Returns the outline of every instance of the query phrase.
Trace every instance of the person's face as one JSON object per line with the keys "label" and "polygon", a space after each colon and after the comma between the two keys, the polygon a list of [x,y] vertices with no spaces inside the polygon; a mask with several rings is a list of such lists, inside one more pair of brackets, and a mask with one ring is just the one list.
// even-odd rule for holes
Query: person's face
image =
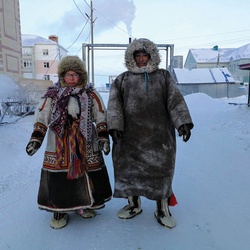
{"label": "person's face", "polygon": [[80,76],[76,72],[72,71],[67,71],[64,76],[64,82],[68,85],[66,86],[72,87],[76,86],[78,84]]}
{"label": "person's face", "polygon": [[141,67],[145,67],[147,64],[149,60],[149,55],[147,53],[139,52],[141,53],[137,53],[135,56],[135,60],[136,64],[139,68]]}

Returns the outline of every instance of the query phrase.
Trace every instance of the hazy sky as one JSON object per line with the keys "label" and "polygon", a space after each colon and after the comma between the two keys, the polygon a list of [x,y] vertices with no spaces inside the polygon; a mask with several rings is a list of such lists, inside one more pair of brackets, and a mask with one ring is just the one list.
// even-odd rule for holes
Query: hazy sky
{"label": "hazy sky", "polygon": [[[250,6],[250,0],[153,0],[92,0],[94,10],[93,14],[94,18],[94,43],[128,43],[129,37],[136,38],[144,37],[148,38],[156,43],[174,44],[174,55],[183,55],[185,59],[190,48],[211,48],[215,45],[225,48],[236,48],[244,45],[250,43],[250,28],[249,24],[250,18],[249,14]],[[59,43],[72,54],[82,55],[82,43],[90,43],[90,24],[87,16],[90,16],[90,0],[20,0],[21,24],[21,30],[22,34],[35,34],[46,38],[53,33],[59,37]],[[124,66],[124,51],[97,51],[95,54],[95,72],[97,77],[115,75],[125,70]]]}

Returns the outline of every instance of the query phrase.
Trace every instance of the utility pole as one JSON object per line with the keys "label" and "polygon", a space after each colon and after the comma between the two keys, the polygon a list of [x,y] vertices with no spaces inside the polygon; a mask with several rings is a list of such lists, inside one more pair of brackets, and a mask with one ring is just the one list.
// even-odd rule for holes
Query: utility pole
{"label": "utility pole", "polygon": [[[90,0],[90,5],[84,0],[86,4],[90,7],[90,17],[86,12],[85,14],[90,22],[91,29],[90,36],[91,37],[90,40],[91,40],[89,45],[88,47],[87,54],[88,64],[87,62],[88,67],[88,82],[93,84],[94,86],[94,45],[93,47],[94,41],[93,28],[95,20],[93,20],[93,7],[92,0]],[[85,45],[87,44],[82,44],[82,55],[83,61],[85,61],[86,63],[86,53],[85,49],[86,47]],[[91,61],[91,66],[90,65],[90,59]],[[91,81],[90,78],[90,74],[91,76]],[[91,71],[91,75],[90,72],[90,70]],[[90,55],[91,52],[91,57]],[[91,70],[89,69],[91,68]]]}
{"label": "utility pole", "polygon": [[92,79],[92,83],[94,86],[94,50],[93,43],[94,45],[93,32],[93,27],[94,23],[93,16],[93,7],[92,0],[91,1],[91,6],[90,4],[91,12],[90,18],[91,26],[91,46],[92,44],[91,51],[91,67],[92,77],[91,81]]}

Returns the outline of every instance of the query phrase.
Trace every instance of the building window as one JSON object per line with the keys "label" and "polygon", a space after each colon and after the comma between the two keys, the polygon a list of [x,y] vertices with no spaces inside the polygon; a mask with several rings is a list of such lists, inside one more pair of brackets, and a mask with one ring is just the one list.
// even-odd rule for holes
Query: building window
{"label": "building window", "polygon": [[50,80],[50,75],[44,75],[44,80]]}
{"label": "building window", "polygon": [[47,55],[45,56],[49,55],[48,49],[43,49],[43,55]]}
{"label": "building window", "polygon": [[22,50],[22,55],[25,56],[31,56],[31,49],[29,48],[25,48],[23,49]]}
{"label": "building window", "polygon": [[23,60],[23,67],[26,68],[31,68],[32,66],[32,62],[29,60]]}
{"label": "building window", "polygon": [[44,68],[49,68],[49,62],[44,62]]}

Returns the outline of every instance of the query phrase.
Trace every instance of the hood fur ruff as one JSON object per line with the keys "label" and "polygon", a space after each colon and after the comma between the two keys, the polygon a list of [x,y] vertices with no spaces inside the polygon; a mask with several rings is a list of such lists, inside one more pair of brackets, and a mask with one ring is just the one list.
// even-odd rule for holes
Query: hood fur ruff
{"label": "hood fur ruff", "polygon": [[[151,73],[157,69],[161,61],[158,49],[156,45],[151,41],[145,38],[141,38],[139,39],[135,39],[129,44],[125,53],[125,65],[130,72],[135,73],[145,73],[143,72]],[[150,58],[146,67],[143,67],[139,68],[136,64],[133,53],[138,50],[143,50],[143,48],[146,52],[146,53],[150,55]]]}
{"label": "hood fur ruff", "polygon": [[87,74],[86,67],[82,60],[77,56],[65,56],[61,61],[58,66],[58,76],[62,87],[65,87],[64,76],[67,71],[73,71],[79,74],[80,76],[79,82],[78,85],[85,86],[87,82]]}

